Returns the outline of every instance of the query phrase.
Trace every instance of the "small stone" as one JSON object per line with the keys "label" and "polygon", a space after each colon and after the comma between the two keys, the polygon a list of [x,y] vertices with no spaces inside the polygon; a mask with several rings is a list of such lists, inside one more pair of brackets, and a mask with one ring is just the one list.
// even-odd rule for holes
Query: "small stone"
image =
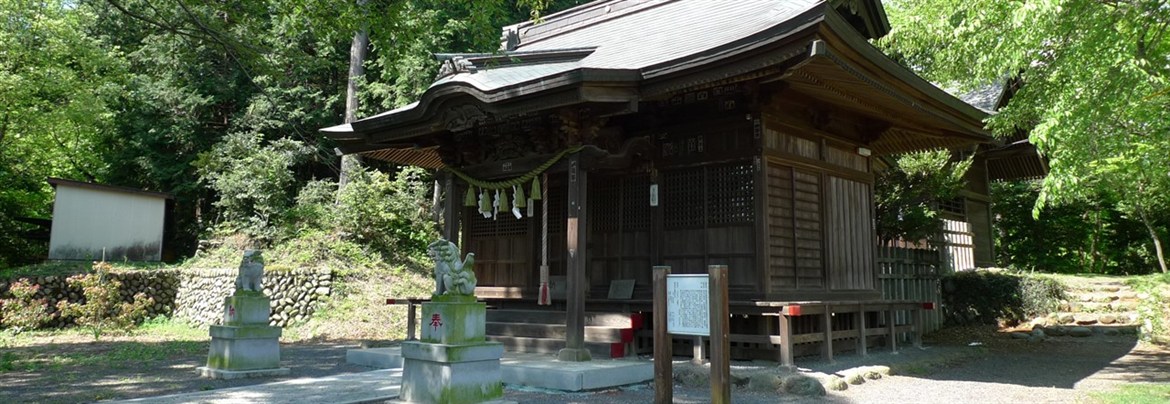
{"label": "small stone", "polygon": [[1117,316],[1112,314],[1102,314],[1102,315],[1098,317],[1098,321],[1102,324],[1113,324],[1117,322]]}
{"label": "small stone", "polygon": [[864,384],[866,381],[863,375],[859,372],[847,372],[842,375],[843,380],[847,383],[853,385],[857,385]]}
{"label": "small stone", "polygon": [[330,290],[330,288],[326,287],[319,287],[315,290],[315,294],[318,295],[325,296],[329,294]]}
{"label": "small stone", "polygon": [[1087,337],[1092,336],[1093,332],[1090,328],[1084,327],[1072,327],[1067,330],[1069,336],[1078,337]]}
{"label": "small stone", "polygon": [[1091,314],[1087,313],[1078,313],[1074,315],[1075,323],[1079,325],[1087,325],[1096,324],[1098,320],[1096,315]]}
{"label": "small stone", "polygon": [[1061,313],[1058,318],[1058,322],[1061,324],[1069,324],[1074,322],[1075,321],[1075,317],[1073,314],[1069,313]]}
{"label": "small stone", "polygon": [[1120,335],[1120,331],[1118,329],[1114,328],[1106,328],[1103,330],[1103,334],[1107,336],[1115,336]]}
{"label": "small stone", "polygon": [[882,378],[882,374],[879,373],[875,371],[870,370],[865,372],[864,373],[864,377],[869,380],[878,380]]}
{"label": "small stone", "polygon": [[1031,337],[1043,339],[1047,337],[1046,332],[1045,334],[1045,329],[1041,327],[1037,327],[1039,328],[1033,328],[1033,329],[1030,334]]}
{"label": "small stone", "polygon": [[1015,332],[1011,333],[1011,338],[1014,339],[1026,339],[1030,337],[1030,333],[1020,332]]}
{"label": "small stone", "polygon": [[1065,336],[1067,333],[1065,327],[1059,326],[1049,327],[1044,329],[1047,334],[1051,336]]}

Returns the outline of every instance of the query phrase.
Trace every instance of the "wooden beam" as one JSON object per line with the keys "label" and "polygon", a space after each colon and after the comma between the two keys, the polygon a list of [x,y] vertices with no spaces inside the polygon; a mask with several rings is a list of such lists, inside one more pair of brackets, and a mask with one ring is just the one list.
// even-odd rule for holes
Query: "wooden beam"
{"label": "wooden beam", "polygon": [[575,153],[568,157],[569,168],[568,173],[568,197],[566,234],[567,238],[566,293],[566,347],[558,353],[559,360],[577,362],[591,360],[591,353],[584,347],[585,307],[585,291],[588,286],[585,272],[587,264],[586,255],[588,222],[587,217],[587,172],[581,169],[579,154]]}
{"label": "wooden beam", "polygon": [[859,304],[855,320],[855,328],[858,333],[856,352],[863,357],[868,355],[867,351],[866,317],[865,307],[864,304]]}
{"label": "wooden beam", "polygon": [[791,319],[788,315],[782,313],[782,314],[778,316],[780,338],[782,338],[780,346],[780,361],[781,365],[790,368],[794,366],[793,355],[793,347]]}
{"label": "wooden beam", "polygon": [[455,183],[454,175],[448,172],[443,172],[441,179],[442,192],[445,196],[442,202],[442,209],[443,221],[441,229],[442,237],[447,240],[458,243],[460,212],[462,206],[461,201],[460,187]]}
{"label": "wooden beam", "polygon": [[823,332],[824,336],[824,340],[822,344],[822,356],[825,361],[832,363],[833,361],[833,353],[832,314],[831,306],[828,303],[824,305],[823,322],[824,328]]}

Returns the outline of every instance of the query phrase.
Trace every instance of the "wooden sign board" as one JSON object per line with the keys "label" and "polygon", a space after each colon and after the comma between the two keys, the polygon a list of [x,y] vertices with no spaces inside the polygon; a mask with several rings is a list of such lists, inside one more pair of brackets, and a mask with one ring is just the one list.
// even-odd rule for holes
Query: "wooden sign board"
{"label": "wooden sign board", "polygon": [[636,281],[631,279],[632,280],[615,280],[611,281],[610,288],[608,294],[608,299],[622,300],[627,299],[631,299],[632,297]]}
{"label": "wooden sign board", "polygon": [[685,274],[675,275],[667,275],[667,330],[670,334],[708,336],[710,335],[710,323],[709,306],[710,293],[708,287],[710,277],[706,274]]}

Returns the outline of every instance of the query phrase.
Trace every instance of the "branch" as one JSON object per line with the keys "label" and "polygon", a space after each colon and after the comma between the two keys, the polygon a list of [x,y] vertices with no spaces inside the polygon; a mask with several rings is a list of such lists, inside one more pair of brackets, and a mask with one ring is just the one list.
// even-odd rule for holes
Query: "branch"
{"label": "branch", "polygon": [[123,14],[132,18],[164,30],[171,33],[192,39],[199,40],[209,40],[209,38],[202,37],[193,33],[183,30],[176,26],[164,23],[133,12],[117,2],[116,0],[107,0],[107,3],[117,9]]}

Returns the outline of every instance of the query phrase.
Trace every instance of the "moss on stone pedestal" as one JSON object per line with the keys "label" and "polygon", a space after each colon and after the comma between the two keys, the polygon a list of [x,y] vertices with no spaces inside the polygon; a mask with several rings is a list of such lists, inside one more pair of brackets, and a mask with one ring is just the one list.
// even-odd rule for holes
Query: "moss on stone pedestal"
{"label": "moss on stone pedestal", "polygon": [[498,399],[503,397],[503,383],[497,383],[477,386],[473,385],[469,386],[447,386],[442,389],[439,395],[439,402],[446,404],[465,404],[478,403]]}

